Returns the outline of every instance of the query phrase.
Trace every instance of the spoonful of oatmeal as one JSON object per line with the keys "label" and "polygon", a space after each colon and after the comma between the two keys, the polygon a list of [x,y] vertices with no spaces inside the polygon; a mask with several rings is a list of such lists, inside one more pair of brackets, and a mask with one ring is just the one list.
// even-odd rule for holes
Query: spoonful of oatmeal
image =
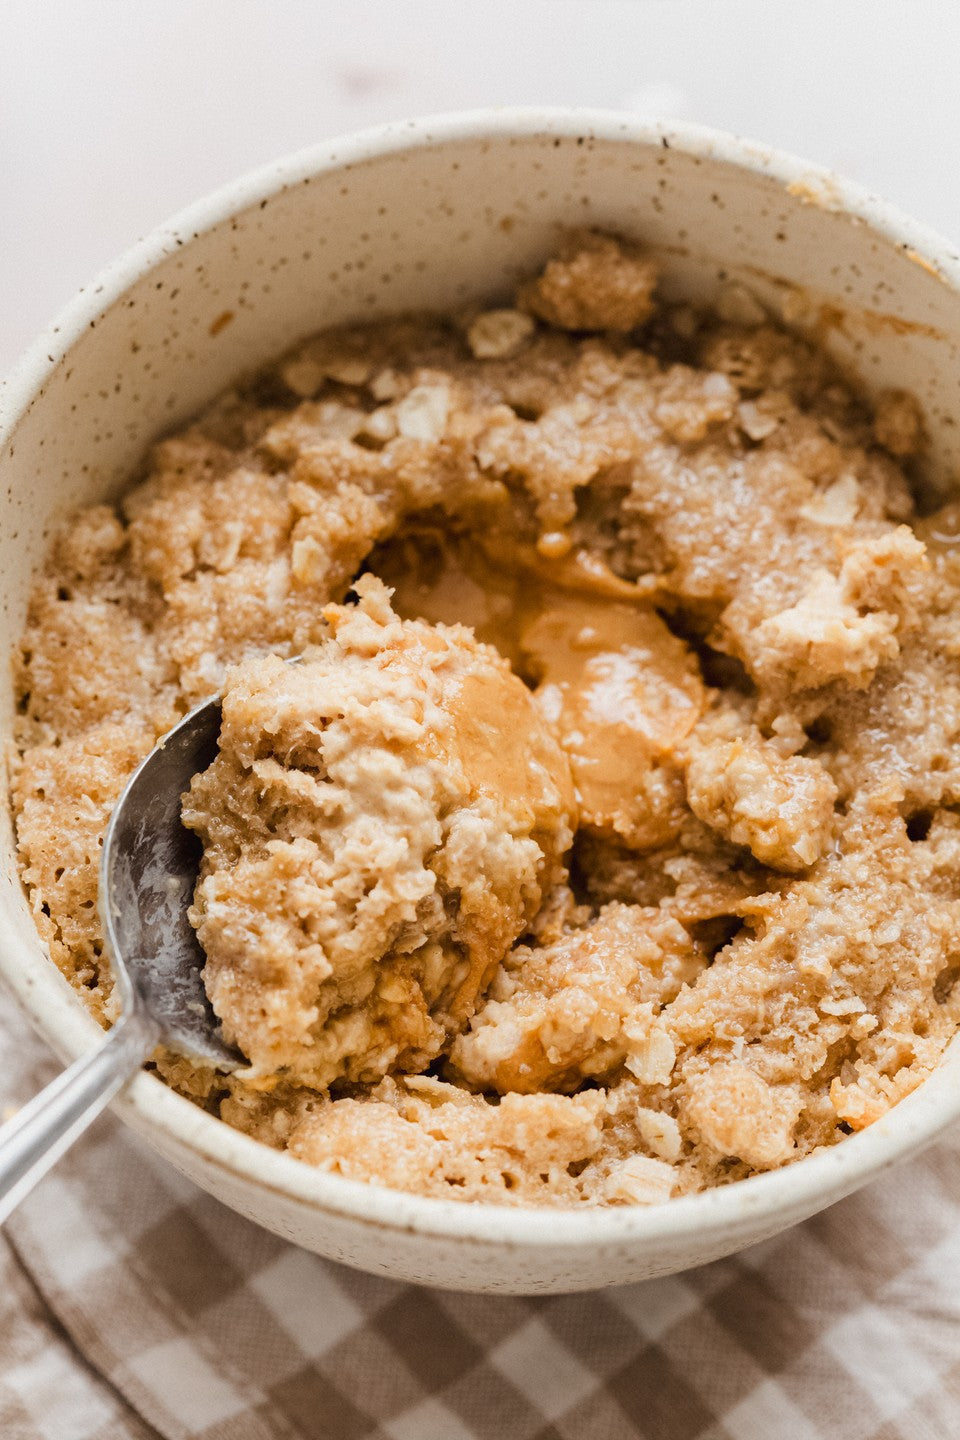
{"label": "spoonful of oatmeal", "polygon": [[423,1070],[471,1015],[504,954],[525,931],[561,875],[578,817],[569,762],[525,686],[496,651],[464,628],[398,618],[383,582],[367,575],[357,582],[358,604],[327,607],[328,637],[293,666],[274,654],[248,659],[228,674],[224,694],[193,710],[146,758],[121,795],[106,833],[100,876],[100,913],[123,1013],[103,1046],[68,1069],[0,1131],[0,1216],[2,1220],[160,1044],[204,1066],[242,1071],[249,1086],[270,1089],[280,1077],[323,1091],[336,1082],[367,1083],[395,1070]]}

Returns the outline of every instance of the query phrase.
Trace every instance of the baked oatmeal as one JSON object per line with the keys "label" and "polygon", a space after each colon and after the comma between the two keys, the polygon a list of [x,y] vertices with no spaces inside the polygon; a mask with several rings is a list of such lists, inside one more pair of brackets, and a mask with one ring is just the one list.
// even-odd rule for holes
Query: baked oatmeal
{"label": "baked oatmeal", "polygon": [[157,447],[120,507],[93,506],[66,527],[35,590],[17,663],[20,712],[13,797],[24,886],[49,953],[105,1025],[117,1014],[96,909],[98,850],[110,810],[135,764],[193,703],[223,692],[220,754],[184,796],[183,819],[204,845],[192,917],[206,954],[205,984],[224,1031],[250,1063],[229,1077],[161,1051],[153,1062],[163,1078],[228,1123],[319,1168],[425,1195],[532,1205],[649,1204],[781,1166],[873,1123],[932,1072],[960,1021],[960,505],[921,517],[910,482],[924,445],[922,414],[905,393],[858,398],[820,350],[743,304],[709,314],[658,302],[656,260],[625,240],[578,233],[502,308],[343,327],[311,339]]}

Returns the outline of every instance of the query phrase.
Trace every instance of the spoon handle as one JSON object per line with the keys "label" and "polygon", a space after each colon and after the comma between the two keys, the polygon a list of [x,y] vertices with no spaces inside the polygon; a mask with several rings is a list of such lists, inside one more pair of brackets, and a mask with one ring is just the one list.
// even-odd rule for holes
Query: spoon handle
{"label": "spoon handle", "polygon": [[116,1024],[106,1041],[91,1054],[82,1056],[0,1128],[0,1225],[24,1197],[84,1131],[146,1059],[159,1039],[159,1028],[148,1014],[136,1007]]}

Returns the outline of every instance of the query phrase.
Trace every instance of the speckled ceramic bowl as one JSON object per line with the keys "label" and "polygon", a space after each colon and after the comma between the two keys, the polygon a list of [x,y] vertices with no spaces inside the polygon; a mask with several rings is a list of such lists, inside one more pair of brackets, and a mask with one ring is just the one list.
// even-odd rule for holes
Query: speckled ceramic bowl
{"label": "speckled ceramic bowl", "polygon": [[[960,459],[960,259],[945,242],[855,187],[770,150],[700,129],[660,129],[609,113],[499,111],[392,125],[297,155],[222,189],[137,246],[77,298],[24,359],[0,395],[0,649],[8,652],[21,631],[29,585],[58,521],[77,507],[119,493],[153,437],[187,418],[231,381],[314,329],[343,319],[498,296],[551,250],[559,226],[588,223],[632,234],[662,251],[669,292],[702,300],[737,281],[795,324],[809,325],[868,388],[891,383],[913,389],[925,406],[932,442],[930,483],[948,487]],[[143,1073],[116,1103],[120,1116],[176,1167],[240,1213],[318,1253],[385,1274],[452,1288],[529,1292],[613,1285],[696,1265],[770,1236],[835,1201],[926,1143],[960,1113],[960,1048],[956,1046],[939,1072],[868,1131],[784,1170],[656,1208],[556,1213],[421,1199],[319,1173],[230,1129]],[[100,1042],[100,1032],[42,950],[18,883],[9,819],[3,822],[0,968],[51,1045],[67,1060]],[[9,681],[0,700],[5,731],[13,713]]]}

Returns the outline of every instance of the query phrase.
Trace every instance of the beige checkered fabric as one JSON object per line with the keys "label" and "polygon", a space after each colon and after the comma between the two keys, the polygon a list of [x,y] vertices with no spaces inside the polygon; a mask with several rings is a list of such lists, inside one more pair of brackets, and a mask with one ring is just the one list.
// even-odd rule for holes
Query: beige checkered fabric
{"label": "beige checkered fabric", "polygon": [[[407,1286],[326,1264],[251,1225],[202,1194],[146,1153],[110,1119],[101,1123],[9,1222],[0,1256],[0,1437],[9,1440],[317,1440],[827,1440],[956,1440],[960,1433],[960,1135],[805,1225],[740,1256],[679,1276],[601,1293],[537,1299],[454,1295]],[[0,1022],[0,1098],[21,1100],[51,1067],[8,1007]]]}

